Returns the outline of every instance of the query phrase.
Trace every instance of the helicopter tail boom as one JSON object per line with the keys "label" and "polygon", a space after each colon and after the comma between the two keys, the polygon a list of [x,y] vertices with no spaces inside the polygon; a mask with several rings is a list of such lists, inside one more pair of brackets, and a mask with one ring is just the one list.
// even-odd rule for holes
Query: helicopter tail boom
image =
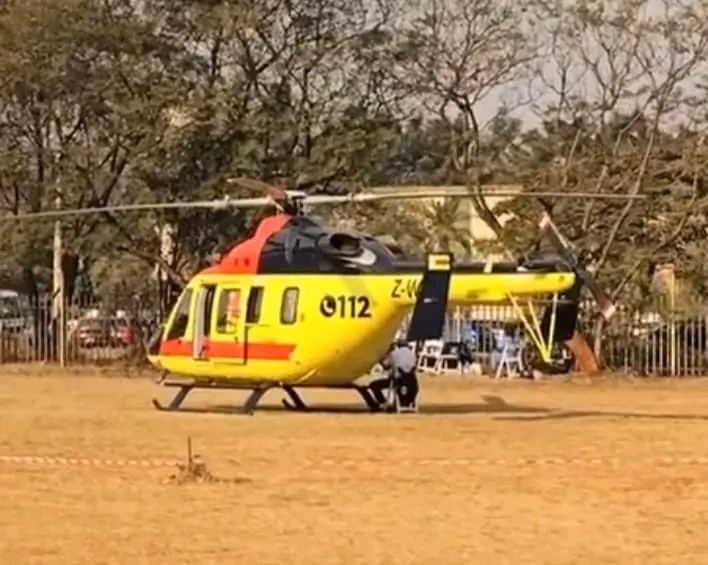
{"label": "helicopter tail boom", "polygon": [[[479,272],[474,265],[452,266],[451,256],[447,255],[447,268],[435,268],[431,266],[432,255],[428,259],[422,274],[412,274],[412,264],[406,266],[407,275],[393,279],[393,290],[390,295],[400,306],[413,307],[413,314],[408,327],[407,341],[423,341],[429,339],[438,339],[442,336],[445,316],[450,306],[480,305],[510,305],[515,311],[514,317],[522,322],[540,340],[537,345],[543,350],[542,356],[550,357],[551,344],[567,340],[574,333],[578,315],[580,294],[583,286],[583,280],[570,270],[560,271],[550,265],[543,266],[535,265],[539,270],[525,270],[517,265],[513,271],[505,268],[501,273],[490,269]],[[531,315],[535,321],[532,325],[528,316],[531,310],[535,311],[538,304],[534,299],[547,299],[546,307],[542,306],[541,330],[538,329],[538,319]]]}
{"label": "helicopter tail boom", "polygon": [[[448,294],[447,306],[462,306],[476,304],[490,304],[509,303],[509,296],[522,297],[541,296],[565,292],[575,284],[576,278],[572,272],[554,272],[524,271],[517,268],[513,271],[504,272],[480,271],[455,265],[451,270]],[[424,264],[420,264],[417,271],[409,263],[404,271],[392,276],[390,297],[403,306],[414,306],[422,289],[426,270]]]}

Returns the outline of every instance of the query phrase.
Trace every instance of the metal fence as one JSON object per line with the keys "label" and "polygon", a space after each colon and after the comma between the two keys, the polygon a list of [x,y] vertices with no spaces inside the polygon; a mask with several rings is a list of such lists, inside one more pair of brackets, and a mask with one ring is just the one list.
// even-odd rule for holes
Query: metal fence
{"label": "metal fence", "polygon": [[[649,376],[691,376],[708,375],[708,316],[702,314],[687,316],[683,313],[634,312],[626,308],[619,310],[611,320],[604,324],[599,335],[600,363],[606,370]],[[452,341],[464,340],[466,330],[472,326],[477,332],[499,328],[510,323],[519,325],[523,337],[525,330],[512,306],[481,306],[454,310],[447,318],[443,338]],[[591,348],[596,347],[596,324],[595,307],[591,302],[581,306],[577,330],[585,339]],[[554,355],[572,361],[570,351],[564,347],[554,350]],[[482,340],[481,347],[486,348],[495,347],[489,339]],[[701,307],[696,311],[705,311]],[[566,366],[573,366],[571,361]]]}
{"label": "metal fence", "polygon": [[64,358],[66,364],[108,364],[144,356],[142,345],[159,326],[160,314],[152,303],[129,302],[126,309],[116,309],[110,305],[114,301],[86,300],[74,300],[65,307],[66,321],[63,327],[58,327],[52,316],[52,297],[46,296],[32,299],[4,291],[0,298],[0,363],[58,363],[60,359],[60,334],[65,339]]}
{"label": "metal fence", "polygon": [[[620,310],[602,330],[601,362],[608,370],[645,375],[683,376],[708,374],[707,319],[705,315],[683,316],[650,312],[640,313]],[[157,329],[163,314],[153,302],[134,300],[124,304],[124,311],[115,310],[113,301],[84,300],[72,302],[66,310],[67,317],[64,333],[66,339],[65,360],[68,365],[87,364],[108,364],[144,360],[144,350],[142,346]],[[57,363],[59,359],[57,344],[58,328],[52,323],[51,296],[33,300],[23,297],[14,301],[0,296],[0,363]],[[471,329],[481,336],[489,335],[496,329],[519,321],[512,307],[480,306],[453,310],[445,323],[444,340],[463,341]],[[594,319],[591,305],[582,306],[578,328],[590,345],[594,345]],[[494,347],[493,339],[483,338],[477,342],[477,353],[489,354]],[[559,349],[555,354],[567,357],[569,352]]]}

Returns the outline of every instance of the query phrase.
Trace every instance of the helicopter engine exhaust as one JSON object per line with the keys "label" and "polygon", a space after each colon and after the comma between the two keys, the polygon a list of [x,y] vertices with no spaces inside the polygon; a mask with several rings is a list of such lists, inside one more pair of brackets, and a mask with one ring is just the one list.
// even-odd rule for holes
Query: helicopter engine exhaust
{"label": "helicopter engine exhaust", "polygon": [[325,254],[332,256],[344,258],[350,258],[357,257],[362,254],[363,249],[360,238],[352,234],[344,232],[331,232],[319,238],[318,245]]}

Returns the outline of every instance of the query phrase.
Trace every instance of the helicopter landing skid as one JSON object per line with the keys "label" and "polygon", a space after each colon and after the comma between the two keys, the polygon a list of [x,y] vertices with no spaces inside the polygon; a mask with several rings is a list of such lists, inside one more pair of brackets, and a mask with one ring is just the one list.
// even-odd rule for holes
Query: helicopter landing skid
{"label": "helicopter landing skid", "polygon": [[273,386],[264,385],[251,388],[247,388],[243,386],[235,386],[231,384],[210,382],[202,384],[202,383],[171,381],[163,381],[162,386],[179,388],[179,390],[167,406],[162,405],[157,399],[153,398],[152,403],[157,410],[164,411],[178,411],[189,393],[196,388],[207,389],[221,389],[244,390],[250,390],[251,393],[242,406],[241,410],[244,414],[253,415],[255,409],[262,398]]}
{"label": "helicopter landing skid", "polygon": [[293,387],[287,385],[283,385],[283,390],[290,399],[282,399],[282,403],[285,408],[289,410],[296,411],[308,411],[309,408],[302,398]]}
{"label": "helicopter landing skid", "polygon": [[[195,389],[247,390],[251,392],[240,410],[247,415],[252,415],[265,393],[274,388],[281,388],[289,398],[282,401],[285,408],[289,410],[302,412],[311,410],[292,385],[274,384],[262,384],[254,383],[251,387],[220,381],[193,382],[193,381],[162,379],[161,386],[178,388],[178,391],[168,405],[161,404],[157,399],[153,398],[152,403],[157,410],[164,411],[178,411],[190,392]],[[364,401],[368,409],[372,412],[380,412],[381,408],[372,395],[368,387],[355,384],[324,387],[325,388],[356,390]]]}
{"label": "helicopter landing skid", "polygon": [[[282,404],[286,409],[294,411],[307,411],[311,408],[303,401],[301,397],[293,387],[288,385],[282,385],[283,390],[290,399],[283,399]],[[376,412],[381,411],[381,408],[372,395],[367,386],[353,384],[324,388],[347,389],[352,389],[357,391],[364,401],[368,409],[372,412]]]}

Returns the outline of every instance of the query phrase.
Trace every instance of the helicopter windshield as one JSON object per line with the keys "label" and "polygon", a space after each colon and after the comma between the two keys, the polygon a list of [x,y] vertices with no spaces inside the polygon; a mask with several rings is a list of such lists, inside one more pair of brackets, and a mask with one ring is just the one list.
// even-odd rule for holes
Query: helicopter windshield
{"label": "helicopter windshield", "polygon": [[179,298],[173,310],[173,312],[168,319],[168,323],[164,335],[166,340],[170,340],[183,338],[189,322],[189,316],[193,292],[192,288],[187,287]]}

